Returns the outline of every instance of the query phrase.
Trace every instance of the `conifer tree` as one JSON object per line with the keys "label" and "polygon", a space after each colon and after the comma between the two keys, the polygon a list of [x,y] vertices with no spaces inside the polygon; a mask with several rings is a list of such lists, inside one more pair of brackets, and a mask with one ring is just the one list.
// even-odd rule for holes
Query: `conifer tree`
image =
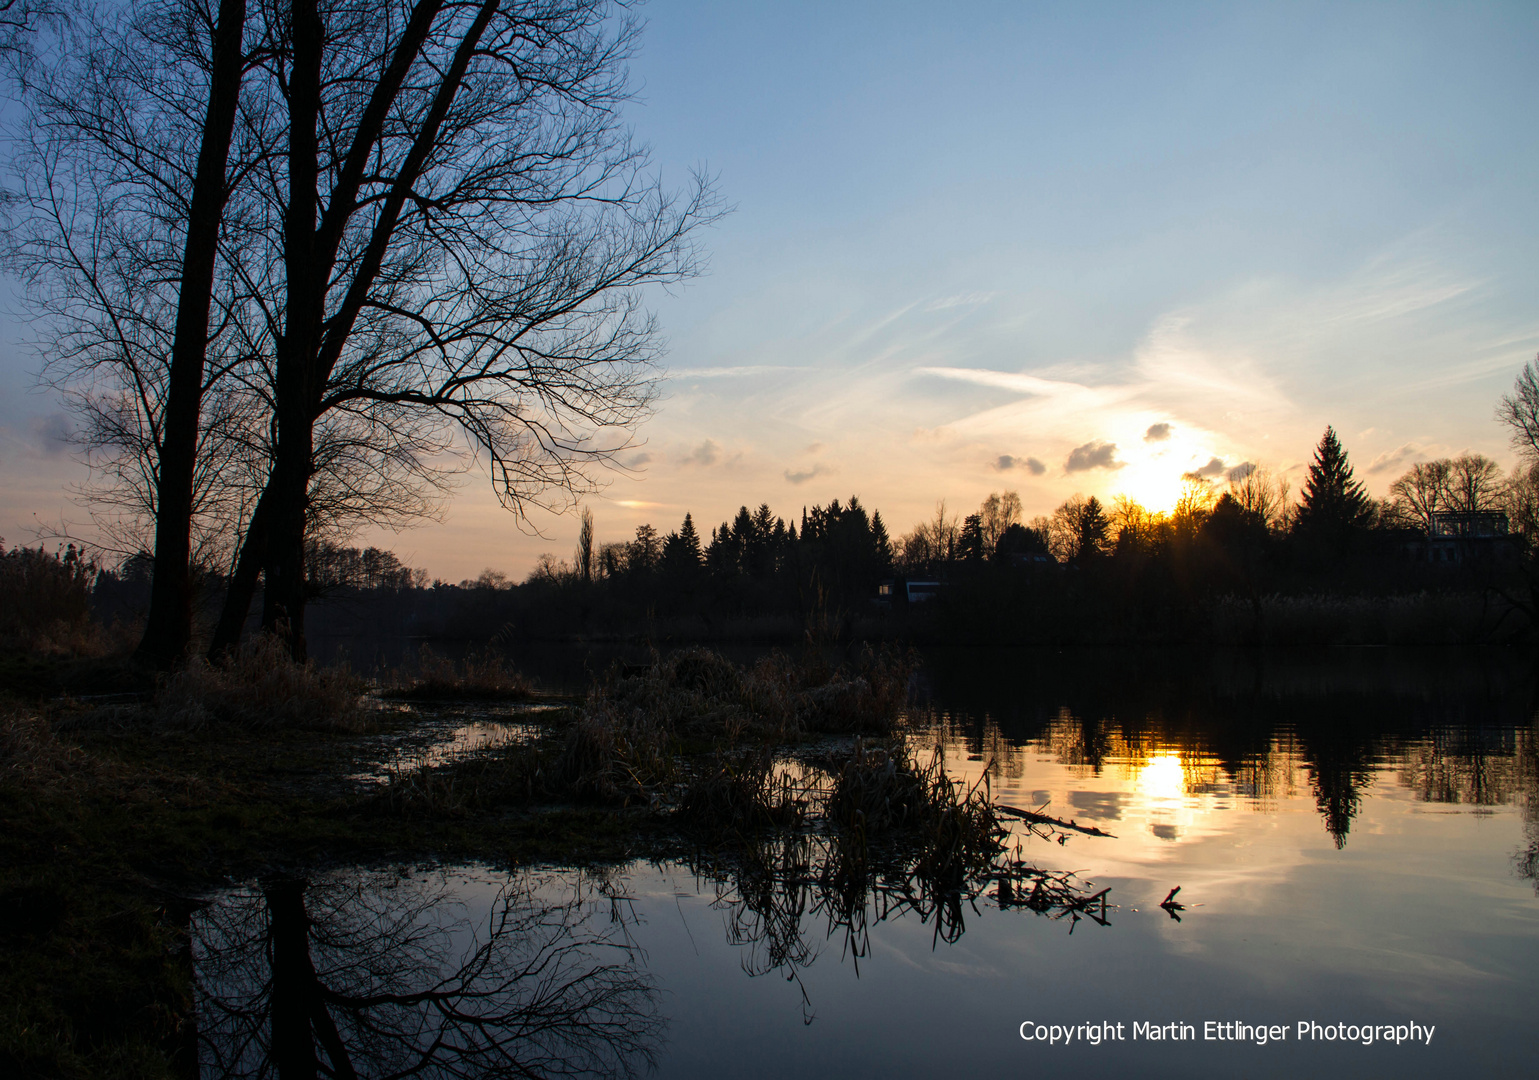
{"label": "conifer tree", "polygon": [[692,580],[702,567],[703,557],[699,535],[691,516],[688,512],[679,531],[668,535],[663,545],[662,562],[664,572],[673,577]]}
{"label": "conifer tree", "polygon": [[1333,428],[1328,426],[1318,446],[1302,490],[1296,528],[1300,535],[1340,551],[1349,544],[1354,533],[1369,526],[1373,517],[1373,504],[1362,484],[1353,478],[1353,470]]}

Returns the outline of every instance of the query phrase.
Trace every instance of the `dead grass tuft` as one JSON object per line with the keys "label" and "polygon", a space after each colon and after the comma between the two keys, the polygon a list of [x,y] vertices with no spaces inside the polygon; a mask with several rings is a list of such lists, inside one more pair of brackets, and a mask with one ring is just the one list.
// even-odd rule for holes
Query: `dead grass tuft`
{"label": "dead grass tuft", "polygon": [[552,779],[557,789],[578,797],[625,803],[640,802],[655,806],[660,800],[660,790],[670,784],[677,775],[672,733],[665,719],[639,708],[629,707],[594,693],[572,725],[552,770]]}
{"label": "dead grass tuft", "polygon": [[255,729],[291,727],[358,732],[368,729],[371,716],[363,697],[365,685],[344,668],[321,668],[311,662],[295,663],[280,638],[263,634],[246,643],[226,659],[214,665],[197,658],[164,681],[156,695],[152,713],[157,721],[176,727],[198,729],[220,723]]}
{"label": "dead grass tuft", "polygon": [[0,785],[33,784],[51,782],[78,774],[87,761],[80,748],[61,743],[46,720],[30,713],[18,711],[0,712]]}

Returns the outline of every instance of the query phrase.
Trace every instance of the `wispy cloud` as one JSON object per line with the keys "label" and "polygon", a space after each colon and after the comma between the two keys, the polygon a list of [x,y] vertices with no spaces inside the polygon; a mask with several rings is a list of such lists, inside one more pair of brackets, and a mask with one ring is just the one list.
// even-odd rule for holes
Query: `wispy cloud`
{"label": "wispy cloud", "polygon": [[1416,443],[1408,442],[1375,456],[1365,467],[1365,473],[1377,474],[1400,469],[1418,459],[1427,457],[1426,450]]}
{"label": "wispy cloud", "polygon": [[684,463],[703,466],[709,466],[715,464],[719,459],[721,447],[714,440],[706,439],[682,459]]}
{"label": "wispy cloud", "polygon": [[998,294],[994,292],[978,292],[972,293],[960,294],[932,301],[924,306],[924,310],[932,312],[946,310],[961,307],[975,307],[986,303],[994,298]]}
{"label": "wispy cloud", "polygon": [[816,463],[807,468],[799,471],[786,470],[783,477],[793,485],[799,485],[807,482],[818,476],[830,474],[833,470],[821,463]]}
{"label": "wispy cloud", "polygon": [[675,377],[682,378],[727,378],[810,370],[806,365],[762,364],[721,366],[697,368],[679,369],[669,373]]}

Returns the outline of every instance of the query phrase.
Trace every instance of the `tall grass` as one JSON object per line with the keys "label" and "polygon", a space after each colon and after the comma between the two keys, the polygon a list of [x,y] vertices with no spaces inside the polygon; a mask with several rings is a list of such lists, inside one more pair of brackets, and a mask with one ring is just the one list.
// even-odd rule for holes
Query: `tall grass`
{"label": "tall grass", "polygon": [[72,544],[64,554],[20,547],[7,550],[0,543],[0,645],[45,653],[93,653],[102,651],[105,643],[101,628],[92,617],[90,593],[98,568],[78,552]]}
{"label": "tall grass", "polygon": [[363,697],[365,684],[345,669],[319,667],[312,662],[296,663],[281,640],[263,633],[215,665],[196,658],[185,668],[166,678],[156,695],[153,710],[158,721],[178,727],[197,728],[223,723],[254,729],[293,727],[357,732],[367,729],[371,713]]}

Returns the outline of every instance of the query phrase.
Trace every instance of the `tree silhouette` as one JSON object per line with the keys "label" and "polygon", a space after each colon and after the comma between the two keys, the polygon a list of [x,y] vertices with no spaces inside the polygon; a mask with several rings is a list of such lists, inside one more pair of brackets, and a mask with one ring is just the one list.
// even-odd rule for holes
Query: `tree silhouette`
{"label": "tree silhouette", "polygon": [[1300,535],[1341,554],[1349,545],[1354,535],[1372,523],[1373,503],[1360,483],[1353,478],[1353,470],[1333,428],[1328,426],[1318,445],[1303,488],[1296,526]]}

